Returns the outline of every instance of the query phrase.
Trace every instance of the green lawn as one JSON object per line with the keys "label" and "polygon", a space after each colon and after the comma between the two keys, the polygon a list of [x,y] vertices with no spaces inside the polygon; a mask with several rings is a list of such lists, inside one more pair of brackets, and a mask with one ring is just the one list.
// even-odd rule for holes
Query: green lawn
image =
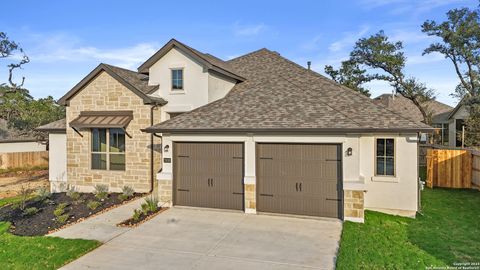
{"label": "green lawn", "polygon": [[0,255],[1,269],[56,269],[88,252],[94,249],[100,245],[98,241],[84,240],[77,240],[65,239],[54,237],[22,237],[13,235],[7,232],[10,223],[1,222],[0,225]]}
{"label": "green lawn", "polygon": [[456,262],[480,262],[480,227],[479,223],[480,217],[480,192],[473,190],[451,190],[437,188],[432,190],[426,189],[422,194],[423,216],[419,215],[414,219],[393,216],[371,211],[366,211],[364,224],[345,222],[337,262],[337,269],[423,269],[427,266],[451,266]]}
{"label": "green lawn", "polygon": [[[0,269],[56,269],[88,252],[94,249],[100,245],[98,241],[84,240],[75,240],[41,236],[35,237],[24,237],[12,235],[8,231],[10,224],[5,222],[0,222]],[[18,201],[18,197],[0,200],[0,207]]]}

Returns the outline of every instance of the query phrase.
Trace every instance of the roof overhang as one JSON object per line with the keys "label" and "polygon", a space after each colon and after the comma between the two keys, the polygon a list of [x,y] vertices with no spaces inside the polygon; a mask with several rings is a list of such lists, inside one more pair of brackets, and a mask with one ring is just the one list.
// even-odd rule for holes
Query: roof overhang
{"label": "roof overhang", "polygon": [[257,129],[235,128],[204,129],[183,129],[157,128],[153,126],[142,130],[143,132],[152,133],[167,133],[196,134],[200,133],[205,134],[213,134],[218,133],[225,134],[246,133],[269,134],[347,134],[370,133],[416,133],[420,132],[425,133],[431,133],[434,131],[434,127],[416,128],[342,128],[267,128]]}
{"label": "roof overhang", "polygon": [[144,104],[152,104],[165,105],[167,102],[163,99],[150,96],[144,93],[128,82],[116,73],[110,68],[103,63],[99,65],[92,71],[83,79],[69,91],[57,101],[61,105],[68,106],[71,99],[85,86],[90,82],[96,78],[101,72],[105,72],[115,79],[138,96],[143,100]]}
{"label": "roof overhang", "polygon": [[125,129],[133,118],[133,111],[82,111],[79,116],[70,122],[69,126],[77,130],[83,129],[94,128],[118,128]]}

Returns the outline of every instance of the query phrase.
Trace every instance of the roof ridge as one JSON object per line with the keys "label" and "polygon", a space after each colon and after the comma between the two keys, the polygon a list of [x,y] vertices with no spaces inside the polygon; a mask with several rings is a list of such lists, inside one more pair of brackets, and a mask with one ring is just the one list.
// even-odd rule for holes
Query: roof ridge
{"label": "roof ridge", "polygon": [[250,52],[243,55],[238,56],[234,58],[230,59],[224,62],[226,62],[226,63],[243,58],[258,53],[262,51],[271,52],[269,53],[274,53],[274,52],[270,50],[265,47],[258,49]]}

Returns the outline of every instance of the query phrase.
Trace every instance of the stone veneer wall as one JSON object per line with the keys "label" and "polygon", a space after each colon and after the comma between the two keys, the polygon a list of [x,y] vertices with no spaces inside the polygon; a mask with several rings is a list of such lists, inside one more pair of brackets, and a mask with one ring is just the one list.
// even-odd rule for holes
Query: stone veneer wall
{"label": "stone veneer wall", "polygon": [[245,208],[245,212],[249,213],[253,213],[256,212],[256,185],[254,184],[244,184],[244,192]]}
{"label": "stone veneer wall", "polygon": [[[91,170],[91,134],[89,130],[81,130],[82,137],[71,128],[67,128],[67,183],[76,187],[79,191],[86,192],[92,191],[94,185],[99,184],[109,185],[110,191],[119,191],[125,185],[131,186],[138,192],[147,192],[150,188],[150,135],[139,130],[150,126],[150,105],[143,104],[143,100],[105,72],[102,72],[72,98],[66,112],[67,125],[83,111],[133,110],[133,119],[127,128],[127,132],[132,138],[126,136],[126,171]],[[161,139],[155,137],[154,145],[156,145],[155,164],[161,164],[160,159]],[[156,110],[154,118],[156,123],[160,122],[160,110]]]}
{"label": "stone veneer wall", "polygon": [[360,190],[344,190],[344,220],[359,222],[364,222],[364,191]]}

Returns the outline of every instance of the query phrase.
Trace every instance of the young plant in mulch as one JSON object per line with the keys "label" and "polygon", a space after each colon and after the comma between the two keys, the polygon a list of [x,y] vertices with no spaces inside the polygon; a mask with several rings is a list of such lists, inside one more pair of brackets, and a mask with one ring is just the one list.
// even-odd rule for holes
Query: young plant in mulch
{"label": "young plant in mulch", "polygon": [[39,211],[39,209],[35,207],[27,207],[29,208],[24,209],[22,214],[25,216],[32,216],[38,213]]}
{"label": "young plant in mulch", "polygon": [[94,210],[98,208],[100,206],[101,206],[102,203],[98,201],[94,200],[90,200],[87,204],[87,206],[90,210]]}
{"label": "young plant in mulch", "polygon": [[106,199],[107,199],[108,195],[108,190],[109,190],[107,185],[99,184],[98,184],[94,186],[94,192],[93,192],[95,196],[98,200],[102,201]]}
{"label": "young plant in mulch", "polygon": [[136,226],[152,218],[161,212],[163,212],[167,208],[162,208],[158,206],[159,201],[156,197],[152,196],[146,198],[144,203],[141,204],[141,209],[135,209],[132,217],[116,225],[118,226],[123,227],[131,227]]}
{"label": "young plant in mulch", "polygon": [[70,186],[72,187],[68,187],[66,191],[66,195],[71,199],[74,204],[77,204],[85,202],[81,199],[81,194],[75,190],[75,186]]}
{"label": "young plant in mulch", "polygon": [[134,195],[134,189],[132,187],[128,186],[124,186],[122,189],[122,193],[118,195],[118,199],[122,202],[130,198]]}
{"label": "young plant in mulch", "polygon": [[66,214],[66,207],[69,206],[65,203],[60,203],[53,212],[56,218],[56,221],[61,224],[67,223],[66,222],[70,216],[67,212]]}

